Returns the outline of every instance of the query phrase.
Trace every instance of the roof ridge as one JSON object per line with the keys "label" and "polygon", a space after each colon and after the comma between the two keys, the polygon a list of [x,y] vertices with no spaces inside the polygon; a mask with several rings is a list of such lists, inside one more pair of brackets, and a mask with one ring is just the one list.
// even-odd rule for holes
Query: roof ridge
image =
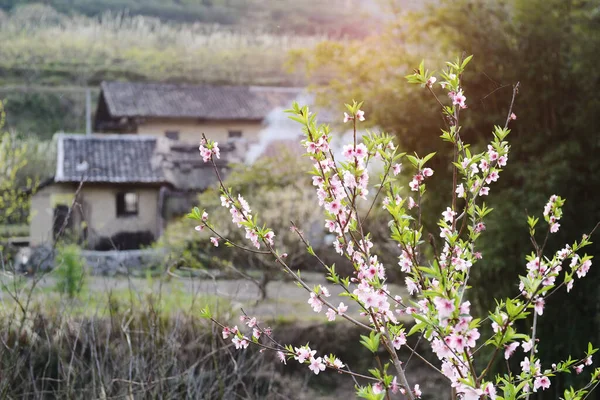
{"label": "roof ridge", "polygon": [[257,85],[252,84],[244,85],[228,84],[206,83],[195,83],[155,81],[134,81],[112,80],[103,80],[100,85],[103,89],[106,85],[117,84],[143,86],[161,86],[184,87],[192,88],[197,87],[228,88],[247,88],[255,90],[267,89],[270,90],[295,91],[300,91],[306,89],[305,87],[299,86]]}
{"label": "roof ridge", "polygon": [[83,140],[90,139],[113,140],[137,140],[141,141],[148,140],[156,140],[158,136],[147,134],[115,134],[95,133],[88,135],[81,133],[68,133],[60,132],[53,135],[59,140],[70,139]]}

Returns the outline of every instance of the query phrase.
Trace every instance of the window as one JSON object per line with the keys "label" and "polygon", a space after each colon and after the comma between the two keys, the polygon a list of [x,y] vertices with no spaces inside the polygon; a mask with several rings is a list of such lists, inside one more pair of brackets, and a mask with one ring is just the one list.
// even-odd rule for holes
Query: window
{"label": "window", "polygon": [[133,192],[127,192],[125,193],[118,193],[116,199],[117,213],[117,217],[133,216],[138,214],[138,195]]}
{"label": "window", "polygon": [[230,130],[228,133],[228,137],[231,138],[241,138],[242,136],[242,131]]}
{"label": "window", "polygon": [[165,131],[165,135],[168,139],[175,140],[179,140],[179,131],[172,131],[168,130],[170,131]]}

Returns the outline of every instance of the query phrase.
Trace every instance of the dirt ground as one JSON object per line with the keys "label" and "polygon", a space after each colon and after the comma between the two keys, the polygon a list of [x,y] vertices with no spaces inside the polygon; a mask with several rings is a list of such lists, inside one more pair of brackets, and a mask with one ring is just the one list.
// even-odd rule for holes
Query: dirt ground
{"label": "dirt ground", "polygon": [[[171,277],[162,281],[158,278],[150,279],[118,276],[116,277],[90,276],[86,284],[87,291],[90,296],[109,291],[123,291],[130,289],[134,292],[140,293],[149,292],[149,285],[153,286],[151,291],[156,292],[161,291],[167,295],[171,290],[202,296],[207,295],[222,298],[231,303],[232,311],[241,311],[242,307],[245,312],[263,320],[297,320],[310,322],[327,321],[324,313],[325,309],[319,314],[314,312],[307,302],[309,297],[307,291],[297,286],[294,282],[281,280],[270,282],[267,287],[268,298],[260,302],[260,292],[257,286],[250,281],[243,279],[212,279],[208,277],[183,278]],[[359,308],[345,297],[339,297],[342,289],[328,282],[322,274],[312,272],[302,273],[302,277],[309,286],[322,284],[327,287],[331,293],[330,301],[337,306],[342,301],[349,307],[348,313],[360,319]],[[50,291],[56,284],[55,278],[51,274],[42,278],[37,287],[39,291]],[[405,295],[406,289],[397,285],[389,285],[391,293]],[[6,292],[0,289],[0,300],[8,298]],[[6,284],[9,277],[5,276],[2,281]]]}

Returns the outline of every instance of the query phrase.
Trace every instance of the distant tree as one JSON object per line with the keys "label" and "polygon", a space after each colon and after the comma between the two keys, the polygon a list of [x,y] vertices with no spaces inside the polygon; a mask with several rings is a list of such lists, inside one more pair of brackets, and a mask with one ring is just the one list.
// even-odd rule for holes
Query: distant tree
{"label": "distant tree", "polygon": [[0,259],[2,265],[11,260],[14,250],[8,246],[7,239],[13,235],[13,226],[27,224],[29,215],[29,197],[35,190],[38,184],[38,179],[26,177],[21,173],[27,164],[27,145],[16,140],[15,135],[7,132],[1,132],[5,119],[5,112],[0,102]]}
{"label": "distant tree", "polygon": [[[312,206],[316,200],[316,196],[312,187],[306,179],[306,172],[310,167],[305,160],[291,154],[284,148],[278,148],[278,153],[272,157],[260,159],[250,166],[236,165],[226,179],[225,184],[229,187],[239,188],[240,193],[253,204],[253,215],[256,214],[277,232],[278,237],[284,244],[282,250],[286,252],[288,262],[295,268],[304,268],[310,256],[306,254],[305,245],[292,225],[292,220],[303,238],[318,248],[323,242],[323,227],[318,218],[320,213]],[[249,278],[257,285],[263,299],[267,297],[267,284],[274,279],[282,277],[282,273],[276,264],[255,253],[250,253],[234,247],[228,248],[227,241],[236,243],[245,241],[244,234],[227,222],[230,217],[228,210],[222,206],[216,189],[211,188],[199,196],[198,207],[210,213],[214,221],[219,221],[215,230],[223,236],[219,237],[207,229],[195,235],[181,234],[190,228],[191,221],[186,219],[171,226],[167,231],[160,245],[171,249],[173,254],[188,254],[184,249],[193,249],[201,257],[200,261],[203,267],[226,270],[232,268],[244,277]],[[218,239],[218,248],[211,242],[211,237]],[[186,267],[194,264],[188,258],[184,263]],[[189,226],[183,229],[182,224]]]}

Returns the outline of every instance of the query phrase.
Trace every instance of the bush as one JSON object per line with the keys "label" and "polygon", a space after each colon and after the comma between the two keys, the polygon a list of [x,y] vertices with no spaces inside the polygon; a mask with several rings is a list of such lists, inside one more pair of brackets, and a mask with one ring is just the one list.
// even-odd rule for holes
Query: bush
{"label": "bush", "polygon": [[59,247],[56,258],[56,266],[54,272],[57,280],[56,289],[59,293],[67,295],[71,299],[75,298],[83,289],[86,281],[87,272],[85,263],[80,254],[80,249],[75,245],[63,245]]}
{"label": "bush", "polygon": [[[236,165],[226,179],[225,185],[238,188],[241,194],[251,201],[255,210],[267,224],[281,232],[282,247],[292,268],[305,270],[315,269],[314,264],[304,250],[306,246],[298,238],[298,234],[295,229],[290,229],[293,221],[306,239],[317,249],[324,248],[325,233],[319,219],[319,212],[311,205],[317,200],[310,182],[306,181],[303,170],[307,168],[307,163],[293,154],[291,150],[282,145],[277,147],[276,156],[260,158],[252,166]],[[194,226],[187,218],[169,226],[159,245],[168,247],[170,254],[174,254],[189,263],[194,257],[197,261],[193,263],[216,269],[233,269],[250,278],[246,273],[249,269],[261,275],[251,279],[260,288],[263,298],[267,297],[266,286],[271,280],[284,276],[279,269],[276,262],[264,258],[261,254],[248,252],[236,247],[214,246],[210,239],[216,235],[209,230],[199,233],[180,235]],[[244,239],[244,233],[231,227],[227,221],[230,217],[229,212],[222,208],[214,187],[199,195],[198,204],[214,216],[215,229],[223,237],[235,243]]]}

